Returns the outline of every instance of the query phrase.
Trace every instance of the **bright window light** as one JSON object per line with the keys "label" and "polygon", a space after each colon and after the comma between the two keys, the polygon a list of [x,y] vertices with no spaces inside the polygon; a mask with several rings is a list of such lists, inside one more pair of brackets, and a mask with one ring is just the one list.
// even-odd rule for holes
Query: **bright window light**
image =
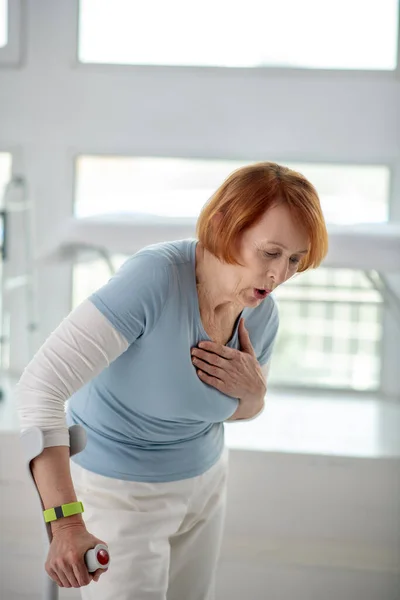
{"label": "bright window light", "polygon": [[[0,210],[4,210],[4,197],[5,189],[11,178],[12,172],[12,156],[10,153],[0,152]],[[4,219],[4,215],[1,215],[0,222],[0,256],[4,252],[5,232],[4,227],[5,223]],[[3,261],[0,260],[0,281],[3,277]],[[0,319],[0,337],[4,332],[2,329],[4,320]],[[2,310],[2,305],[3,299],[0,293],[0,313]]]}
{"label": "bright window light", "polygon": [[[76,178],[75,216],[80,217],[109,214],[114,212],[146,214],[170,217],[197,217],[201,208],[222,182],[233,170],[249,163],[249,161],[205,160],[174,158],[81,156],[77,159]],[[320,196],[327,222],[339,224],[363,222],[383,222],[388,219],[389,169],[385,166],[310,164],[284,163],[304,174],[315,186]]]}
{"label": "bright window light", "polygon": [[0,152],[0,206],[1,206],[5,188],[11,177],[12,156],[10,153]]}
{"label": "bright window light", "polygon": [[184,0],[112,0],[80,0],[78,57],[83,63],[240,67],[284,67],[301,68],[391,70],[396,69],[399,1],[394,0],[248,0],[244,3],[230,0],[205,0],[195,3]]}
{"label": "bright window light", "polygon": [[[380,384],[382,324],[382,300],[361,272],[354,270],[321,268],[294,277],[276,290],[281,320],[269,382],[276,386],[326,388],[341,388],[361,391],[378,389]],[[232,170],[249,163],[242,161],[168,158],[82,156],[77,159],[75,214],[78,218],[119,212],[167,216],[172,220],[176,217],[196,217],[203,205]],[[360,222],[383,222],[388,220],[390,173],[386,166],[314,164],[285,164],[301,172],[315,185],[320,196],[325,216],[329,223],[349,224]],[[110,275],[105,261],[96,261],[74,265],[73,307],[79,303],[108,279]],[[112,256],[115,268],[119,268],[126,256]]]}
{"label": "bright window light", "polygon": [[8,41],[8,0],[0,0],[0,48],[6,46]]}

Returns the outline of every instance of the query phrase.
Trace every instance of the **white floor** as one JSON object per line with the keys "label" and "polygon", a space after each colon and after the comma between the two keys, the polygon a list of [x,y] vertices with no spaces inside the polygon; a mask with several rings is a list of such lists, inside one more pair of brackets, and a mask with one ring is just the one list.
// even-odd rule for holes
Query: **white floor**
{"label": "white floor", "polygon": [[[227,444],[232,448],[229,499],[224,545],[219,571],[217,600],[322,600],[400,600],[400,403],[386,402],[377,398],[323,395],[317,396],[280,394],[270,391],[264,414],[255,421],[231,424],[226,427]],[[32,487],[28,481],[19,452],[17,416],[12,401],[12,384],[4,383],[5,397],[0,403],[0,600],[41,600],[45,546],[41,538],[41,525]],[[78,600],[80,594],[75,590],[61,590],[60,600]]]}

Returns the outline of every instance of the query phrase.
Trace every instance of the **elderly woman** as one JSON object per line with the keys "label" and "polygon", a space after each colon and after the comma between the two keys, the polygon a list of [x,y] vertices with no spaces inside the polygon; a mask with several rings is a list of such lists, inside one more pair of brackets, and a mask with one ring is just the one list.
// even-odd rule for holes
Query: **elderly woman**
{"label": "elderly woman", "polygon": [[[75,309],[48,338],[26,369],[20,381],[17,396],[22,429],[36,425],[44,431],[45,451],[33,461],[33,472],[45,509],[82,501],[85,512],[52,521],[53,538],[46,564],[47,573],[62,587],[80,587],[83,600],[211,600],[225,512],[228,459],[224,443],[224,422],[254,419],[264,408],[267,371],[278,326],[278,313],[271,291],[298,272],[317,267],[327,252],[327,232],[316,190],[301,174],[269,162],[247,166],[232,173],[204,207],[197,222],[197,239],[186,239],[147,246],[129,259],[112,279]],[[88,574],[83,558],[85,552],[99,541],[108,544],[112,560],[109,570]],[[79,424],[85,428],[88,439],[86,449],[70,461],[68,425]],[[67,420],[63,408],[68,399]]]}

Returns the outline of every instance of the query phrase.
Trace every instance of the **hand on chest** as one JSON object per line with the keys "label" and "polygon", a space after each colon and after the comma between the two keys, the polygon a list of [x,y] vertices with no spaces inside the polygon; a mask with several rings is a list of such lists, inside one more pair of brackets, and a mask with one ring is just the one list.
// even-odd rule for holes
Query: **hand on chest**
{"label": "hand on chest", "polygon": [[247,330],[244,324],[244,319],[241,317],[238,328],[238,347],[230,347],[215,341],[202,341],[191,349],[192,363],[200,380],[227,395],[236,398],[258,397],[266,392],[264,378]]}

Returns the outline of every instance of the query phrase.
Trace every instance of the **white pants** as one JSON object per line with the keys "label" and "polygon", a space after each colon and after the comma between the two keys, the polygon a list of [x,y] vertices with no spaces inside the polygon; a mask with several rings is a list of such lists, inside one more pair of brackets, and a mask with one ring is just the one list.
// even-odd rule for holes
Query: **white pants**
{"label": "white pants", "polygon": [[97,475],[71,462],[71,472],[78,499],[84,503],[84,518],[88,531],[109,545],[111,560],[108,572],[102,575],[98,582],[92,582],[81,590],[82,600],[213,600],[216,569],[221,543],[225,513],[229,450],[225,449],[223,456],[214,466],[201,476],[174,482],[160,483],[149,483],[126,481]]}

